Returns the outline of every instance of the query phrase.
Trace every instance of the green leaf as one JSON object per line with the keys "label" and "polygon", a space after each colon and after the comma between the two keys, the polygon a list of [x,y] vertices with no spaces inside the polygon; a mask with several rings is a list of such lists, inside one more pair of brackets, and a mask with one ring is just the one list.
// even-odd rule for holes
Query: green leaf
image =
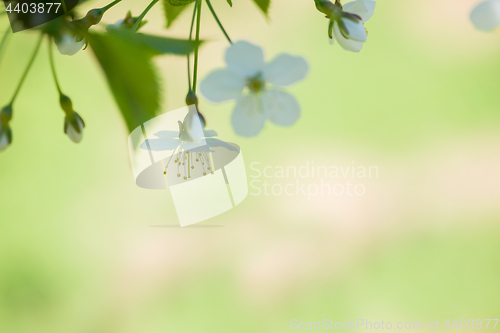
{"label": "green leaf", "polygon": [[89,34],[87,37],[91,47],[103,69],[113,94],[130,132],[145,122],[153,118],[159,108],[160,102],[160,91],[157,75],[151,61],[151,53],[148,49],[144,49],[112,34],[105,35],[101,34]]}
{"label": "green leaf", "polygon": [[232,0],[227,0],[228,4],[232,7],[233,5]]}
{"label": "green leaf", "polygon": [[151,56],[167,54],[182,55],[187,55],[193,52],[197,44],[200,45],[202,41],[198,42],[181,39],[168,38],[164,37],[131,32],[131,31],[123,29],[109,29],[108,33],[118,39],[121,39],[140,48]]}
{"label": "green leaf", "polygon": [[178,6],[174,6],[167,0],[163,0],[163,2],[165,13],[167,23],[167,27],[168,29],[183,11],[185,9],[189,6],[187,5]]}
{"label": "green leaf", "polygon": [[253,0],[259,8],[263,11],[266,16],[268,15],[268,13],[270,6],[270,1],[272,0]]}

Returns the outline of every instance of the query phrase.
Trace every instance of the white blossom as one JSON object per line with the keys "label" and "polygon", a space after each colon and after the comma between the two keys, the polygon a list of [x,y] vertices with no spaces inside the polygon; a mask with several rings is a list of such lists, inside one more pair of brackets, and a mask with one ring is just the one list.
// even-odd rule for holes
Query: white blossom
{"label": "white blossom", "polygon": [[183,122],[178,121],[179,131],[161,131],[154,134],[156,138],[148,139],[141,144],[141,149],[155,151],[165,151],[170,150],[176,152],[187,151],[192,152],[205,151],[209,151],[209,146],[217,147],[220,146],[226,146],[224,142],[215,138],[217,135],[216,131],[203,129],[200,118],[195,110],[191,109],[185,117]]}
{"label": "white blossom", "polygon": [[236,99],[236,103],[231,120],[234,129],[237,134],[248,137],[258,135],[268,119],[275,124],[281,126],[292,126],[300,116],[300,106],[294,97],[280,88],[291,85],[305,78],[309,69],[308,65],[304,58],[282,53],[269,63],[265,63],[263,50],[259,47],[244,41],[235,42],[227,51],[226,56],[227,68],[217,70],[208,75],[206,79],[200,84],[200,90],[207,99],[214,102],[222,102]]}
{"label": "white blossom", "polygon": [[164,175],[169,170],[168,174],[176,178],[187,180],[191,178],[191,170],[195,169],[196,164],[203,176],[210,174],[214,174],[213,165],[209,154],[214,151],[210,148],[223,147],[231,151],[239,151],[235,146],[215,138],[218,134],[212,130],[204,130],[200,118],[196,109],[191,109],[182,122],[178,120],[179,131],[160,131],[154,134],[155,138],[146,139],[140,146],[142,150],[157,151],[170,151],[172,152],[169,158],[165,160]]}
{"label": "white blossom", "polygon": [[343,12],[334,11],[333,17],[330,18],[333,25],[332,30],[330,33],[331,37],[330,41],[333,45],[334,39],[338,42],[340,46],[346,50],[354,52],[359,52],[362,48],[367,39],[367,33],[363,23],[372,17],[374,13],[376,3],[372,0],[355,0],[344,5],[342,11]]}

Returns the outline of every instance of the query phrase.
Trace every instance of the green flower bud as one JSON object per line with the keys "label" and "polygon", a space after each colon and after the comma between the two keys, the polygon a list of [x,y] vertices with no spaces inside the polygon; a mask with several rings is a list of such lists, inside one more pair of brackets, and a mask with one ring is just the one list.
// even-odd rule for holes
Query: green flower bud
{"label": "green flower bud", "polygon": [[197,94],[193,92],[195,91],[190,90],[187,95],[186,98],[186,104],[189,105],[198,105],[198,99],[196,95]]}
{"label": "green flower bud", "polygon": [[71,99],[67,96],[63,94],[61,94],[60,97],[60,105],[61,107],[67,115],[74,113],[73,107]]}
{"label": "green flower bud", "polygon": [[168,4],[169,3],[173,6],[182,6],[187,5],[195,1],[196,0],[168,0]]}
{"label": "green flower bud", "polygon": [[4,125],[6,127],[11,120],[12,118],[12,114],[13,108],[12,110],[12,105],[8,104],[10,105],[5,106],[0,112],[0,123]]}
{"label": "green flower bud", "polygon": [[89,26],[96,25],[100,22],[103,16],[104,12],[102,9],[91,9],[87,14],[84,19],[85,20],[88,22]]}
{"label": "green flower bud", "polygon": [[81,42],[91,26],[96,25],[100,22],[105,12],[102,8],[100,9],[93,9],[88,12],[84,18],[77,20],[72,21],[67,23],[71,31],[76,31],[78,34],[76,40],[77,42]]}

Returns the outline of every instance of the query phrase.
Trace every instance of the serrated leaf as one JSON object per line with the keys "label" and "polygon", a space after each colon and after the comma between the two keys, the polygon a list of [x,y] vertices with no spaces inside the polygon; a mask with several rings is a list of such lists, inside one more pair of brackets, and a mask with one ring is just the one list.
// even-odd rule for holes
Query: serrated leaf
{"label": "serrated leaf", "polygon": [[263,11],[266,16],[268,15],[268,13],[270,6],[270,1],[272,0],[253,0],[259,8]]}
{"label": "serrated leaf", "polygon": [[113,29],[108,31],[109,34],[123,40],[140,48],[152,56],[166,54],[183,55],[187,55],[193,52],[197,44],[200,45],[202,41],[198,42],[181,39],[177,39],[164,37],[132,32],[124,29]]}
{"label": "serrated leaf", "polygon": [[151,62],[151,52],[129,42],[112,34],[105,35],[101,34],[89,34],[87,38],[92,49],[103,69],[115,99],[124,118],[130,132],[145,122],[153,118],[159,108],[160,102],[160,92],[157,74]]}
{"label": "serrated leaf", "polygon": [[232,7],[233,5],[232,0],[227,0],[228,4]]}
{"label": "serrated leaf", "polygon": [[168,29],[183,11],[185,9],[190,5],[186,5],[178,6],[174,6],[167,0],[163,0],[164,9],[167,23],[167,27]]}

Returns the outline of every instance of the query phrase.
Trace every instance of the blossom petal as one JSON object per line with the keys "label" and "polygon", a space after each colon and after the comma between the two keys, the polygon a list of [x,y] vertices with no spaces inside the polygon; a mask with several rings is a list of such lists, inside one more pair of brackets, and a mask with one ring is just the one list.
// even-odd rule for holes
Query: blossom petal
{"label": "blossom petal", "polygon": [[231,151],[235,151],[239,152],[239,150],[235,145],[218,139],[210,138],[206,140],[206,141],[209,147],[223,147]]}
{"label": "blossom petal", "polygon": [[232,115],[231,122],[234,129],[237,134],[242,136],[249,137],[255,136],[263,129],[266,118],[263,110],[261,98],[251,94],[243,96],[238,99]]}
{"label": "blossom petal", "polygon": [[365,42],[367,39],[367,34],[366,30],[364,26],[360,21],[356,22],[353,21],[349,19],[342,19],[342,21],[345,26],[346,30],[347,30],[349,39],[355,40],[356,41]]}
{"label": "blossom petal", "polygon": [[185,150],[191,153],[196,153],[205,152],[210,153],[208,152],[213,152],[208,145],[196,146],[193,147],[193,145],[189,143],[185,143],[181,145],[181,150]]}
{"label": "blossom petal", "polygon": [[196,109],[196,107],[191,106],[190,109],[183,122],[183,126],[185,130],[189,137],[190,141],[195,142],[200,142],[204,135],[203,127],[200,118]]}
{"label": "blossom petal", "polygon": [[2,151],[6,149],[9,145],[9,143],[7,135],[4,133],[0,132],[0,151]]}
{"label": "blossom petal", "polygon": [[474,8],[470,14],[470,18],[472,22],[476,28],[485,31],[490,31],[497,27],[500,23],[500,0],[490,0],[481,3]]}
{"label": "blossom petal", "polygon": [[226,55],[226,62],[229,68],[247,78],[253,77],[254,76],[261,72],[264,66],[264,57],[263,50],[259,47],[244,41],[240,41],[231,45],[228,49]]}
{"label": "blossom petal", "polygon": [[181,143],[181,140],[177,138],[162,138],[158,139],[148,139],[143,142],[140,147],[140,148],[144,150],[157,151],[172,151],[178,147]]}
{"label": "blossom petal", "polygon": [[338,26],[337,22],[335,22],[333,33],[335,38],[340,45],[346,50],[354,52],[358,52],[362,49],[363,45],[363,42],[352,40],[347,39],[342,35]]}
{"label": "blossom petal", "polygon": [[263,95],[262,99],[265,112],[270,121],[279,126],[291,126],[297,121],[301,114],[300,107],[295,97],[290,94],[280,90],[267,90]]}
{"label": "blossom petal", "polygon": [[221,102],[238,98],[241,94],[246,84],[245,78],[240,74],[228,69],[220,69],[222,70],[217,70],[209,74],[200,84],[200,90],[207,99],[214,102]]}
{"label": "blossom petal", "polygon": [[216,131],[212,130],[204,130],[204,136],[205,138],[209,138],[216,137],[218,135]]}
{"label": "blossom petal", "polygon": [[264,80],[274,85],[281,86],[287,86],[297,82],[305,78],[309,70],[308,64],[304,58],[290,55],[288,54],[280,54],[275,59],[265,66],[264,71]]}
{"label": "blossom petal", "polygon": [[372,0],[357,0],[344,4],[342,9],[346,12],[358,15],[362,18],[362,22],[366,22],[373,16],[376,4],[376,2]]}
{"label": "blossom petal", "polygon": [[[83,137],[83,131],[85,126],[83,121],[80,116],[79,117],[77,113],[74,113],[74,117],[77,117],[71,119],[76,119],[74,123],[66,118],[65,119],[65,132],[71,140],[75,143],[79,143],[82,141]],[[77,130],[74,126],[78,126],[78,132]]]}
{"label": "blossom petal", "polygon": [[61,35],[55,42],[59,52],[63,55],[67,55],[71,56],[75,54],[79,51],[80,51],[83,46],[85,43],[85,39],[84,39],[79,42],[76,41],[77,37],[67,32],[61,34]]}
{"label": "blossom petal", "polygon": [[169,138],[171,139],[180,137],[179,136],[179,131],[169,131],[163,130],[165,131],[160,131],[154,134],[157,138]]}

